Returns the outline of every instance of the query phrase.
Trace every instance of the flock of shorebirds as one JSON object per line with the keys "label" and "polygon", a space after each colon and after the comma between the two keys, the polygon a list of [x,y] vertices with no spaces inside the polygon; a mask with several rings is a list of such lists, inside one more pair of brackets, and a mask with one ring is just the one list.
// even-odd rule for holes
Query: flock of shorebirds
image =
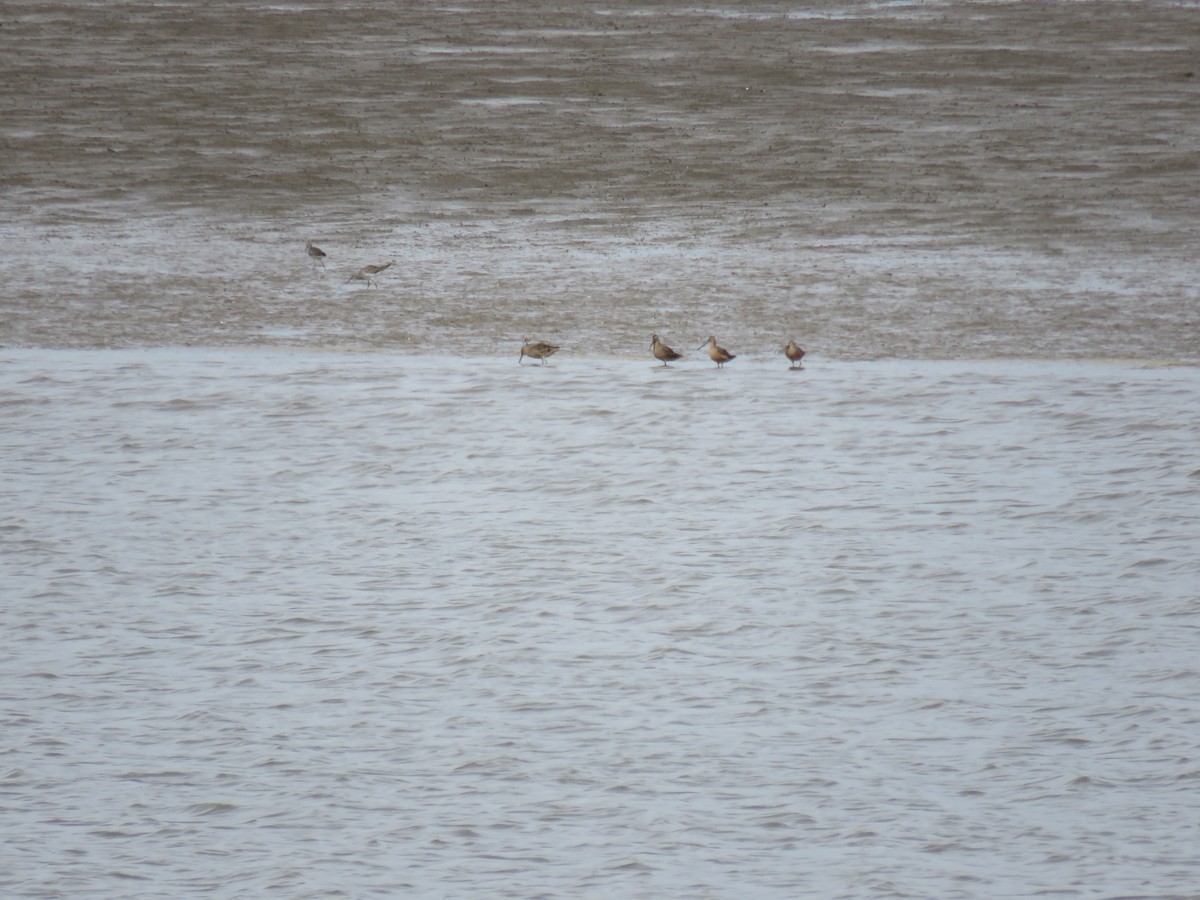
{"label": "flock of shorebirds", "polygon": [[[522,345],[518,362],[522,364],[525,357],[540,360],[542,365],[561,348],[557,345],[542,341],[533,341],[527,336],[522,338]],[[680,359],[683,355],[661,341],[658,335],[654,334],[651,339],[650,350],[653,356],[662,362],[662,367],[669,367],[670,362]],[[710,335],[705,343],[696,349],[702,349],[707,345],[709,358],[720,368],[738,356],[717,345],[715,337]],[[782,351],[790,363],[789,369],[803,368],[801,361],[807,352],[791,339]]]}
{"label": "flock of shorebirds", "polygon": [[[518,361],[521,365],[526,357],[540,361],[543,366],[548,359],[561,349],[558,345],[543,341],[531,341],[527,335],[523,340]],[[661,362],[663,367],[669,367],[670,362],[680,359],[682,355],[660,340],[658,335],[654,334],[651,339],[650,350],[653,356]],[[347,281],[364,281],[368,287],[377,286],[373,278],[394,264],[390,261],[380,265],[367,265],[357,269]],[[709,358],[720,368],[737,356],[717,344],[715,336],[710,335],[706,342]],[[782,349],[789,362],[789,369],[803,368],[801,361],[807,352],[792,340]],[[314,265],[319,264],[324,270],[327,254],[309,240],[306,244],[306,253]],[[704,349],[704,343],[697,349]]]}
{"label": "flock of shorebirds", "polygon": [[[347,281],[363,281],[369,286],[379,287],[373,278],[392,266],[394,262],[390,261],[380,265],[367,265],[360,268],[350,275]],[[315,245],[310,240],[306,244],[306,253],[315,266],[319,264],[322,269],[326,269],[324,261],[328,255],[321,249]]]}

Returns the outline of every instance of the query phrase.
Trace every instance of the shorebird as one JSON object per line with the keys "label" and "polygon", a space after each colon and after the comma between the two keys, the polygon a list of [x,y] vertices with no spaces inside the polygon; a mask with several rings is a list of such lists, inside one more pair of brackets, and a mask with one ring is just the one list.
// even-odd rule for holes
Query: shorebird
{"label": "shorebird", "polygon": [[658,359],[662,361],[664,367],[668,367],[668,363],[683,357],[678,353],[668,346],[661,342],[657,334],[653,334],[650,348],[654,356]]}
{"label": "shorebird", "polygon": [[806,354],[805,350],[796,344],[795,340],[791,340],[784,349],[784,353],[791,363],[790,368],[803,368],[801,361]]}
{"label": "shorebird", "polygon": [[560,349],[559,345],[555,345],[542,341],[530,342],[529,336],[524,336],[522,340],[521,354],[519,358],[519,364],[523,364],[523,359],[526,355],[532,358],[541,360],[542,365],[546,365],[546,360]]}
{"label": "shorebird", "polygon": [[317,247],[309,240],[306,244],[306,250],[307,254],[314,264],[319,262],[322,268],[325,268],[324,258],[328,255],[324,251]]}
{"label": "shorebird", "polygon": [[[707,341],[708,353],[710,359],[717,363],[719,369],[727,362],[736,358],[736,355],[730,353],[716,344],[715,336],[710,336]],[[702,344],[699,349],[701,349],[706,345]]]}
{"label": "shorebird", "polygon": [[364,266],[351,275],[348,281],[355,280],[361,280],[366,282],[368,286],[377,286],[373,278],[391,266],[394,262],[390,261],[382,265],[370,265]]}

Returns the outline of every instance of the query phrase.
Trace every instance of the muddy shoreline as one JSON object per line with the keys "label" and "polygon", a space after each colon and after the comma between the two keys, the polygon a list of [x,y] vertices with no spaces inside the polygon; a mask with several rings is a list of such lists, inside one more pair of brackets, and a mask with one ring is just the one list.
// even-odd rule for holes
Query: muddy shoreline
{"label": "muddy shoreline", "polygon": [[[699,7],[660,3],[610,7],[540,3],[368,4],[335,13],[313,5],[243,3],[191,10],[152,4],[30,2],[6,4],[0,29],[2,232],[0,346],[76,347],[276,344],[497,353],[529,331],[581,352],[638,354],[652,330],[696,342],[713,331],[751,355],[793,335],[830,358],[1035,356],[1200,359],[1198,297],[1200,96],[1194,8],[1170,4],[850,4]],[[377,291],[345,280],[357,266],[396,259]],[[310,238],[329,252],[329,271],[313,270],[303,250]]]}

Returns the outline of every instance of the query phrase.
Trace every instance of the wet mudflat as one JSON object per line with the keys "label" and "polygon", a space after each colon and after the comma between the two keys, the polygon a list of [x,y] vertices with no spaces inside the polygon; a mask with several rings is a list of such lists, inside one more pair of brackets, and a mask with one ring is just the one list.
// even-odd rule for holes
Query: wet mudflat
{"label": "wet mudflat", "polygon": [[[834,358],[1047,356],[1196,359],[1195,253],[1200,241],[1196,146],[1200,144],[1200,97],[1192,5],[1167,3],[705,5],[423,4],[365,3],[334,11],[310,4],[236,3],[184,9],[175,4],[61,4],[32,0],[7,4],[0,34],[0,129],[3,194],[0,343],[7,346],[113,346],[285,344],[495,353],[530,331],[580,351],[634,354],[651,332],[720,336],[759,349],[796,335]],[[360,265],[397,260],[377,292],[345,280]],[[329,252],[329,272],[313,271],[302,245],[311,238]]]}
{"label": "wet mudflat", "polygon": [[[491,4],[67,3],[15,0],[0,10],[0,579],[1,811],[0,887],[6,896],[211,896],[1190,897],[1197,882],[1197,622],[1200,389],[1195,260],[1200,256],[1195,5],[1170,3]],[[517,365],[524,334],[563,345],[549,366]],[[738,357],[719,372],[697,346],[711,334]],[[669,370],[649,356],[654,332],[685,355]],[[792,337],[809,349],[805,371],[789,372],[780,348]],[[373,285],[350,275],[392,260]],[[304,252],[310,239],[327,252],[323,269]]]}

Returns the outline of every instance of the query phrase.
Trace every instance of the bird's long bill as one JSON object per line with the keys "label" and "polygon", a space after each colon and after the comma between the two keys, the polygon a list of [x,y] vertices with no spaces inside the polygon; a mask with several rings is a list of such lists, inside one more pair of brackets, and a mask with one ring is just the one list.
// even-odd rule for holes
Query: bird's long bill
{"label": "bird's long bill", "polygon": [[710,343],[706,341],[700,345],[697,349],[702,349]]}

